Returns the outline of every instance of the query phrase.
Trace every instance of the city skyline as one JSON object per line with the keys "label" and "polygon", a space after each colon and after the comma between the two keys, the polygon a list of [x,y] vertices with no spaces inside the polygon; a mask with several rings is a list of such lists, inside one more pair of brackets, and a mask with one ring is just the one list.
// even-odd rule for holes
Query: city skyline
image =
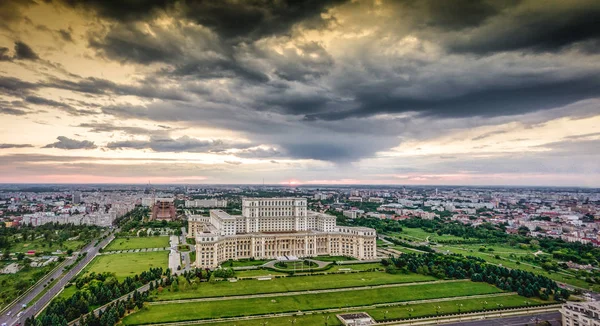
{"label": "city skyline", "polygon": [[536,1],[480,1],[472,2],[402,1],[208,2],[154,1],[149,6],[133,0],[118,4],[89,0],[27,1],[0,2],[0,123],[0,183],[262,184],[315,185],[355,184],[398,185],[576,186],[600,188],[600,54],[600,34],[594,24],[600,17],[600,3],[593,1],[546,2]]}

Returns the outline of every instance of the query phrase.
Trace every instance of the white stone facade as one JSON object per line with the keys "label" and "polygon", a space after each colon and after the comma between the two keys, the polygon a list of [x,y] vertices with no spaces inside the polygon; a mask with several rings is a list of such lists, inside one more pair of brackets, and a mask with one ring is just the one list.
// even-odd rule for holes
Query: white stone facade
{"label": "white stone facade", "polygon": [[563,305],[560,311],[562,316],[562,326],[600,326],[600,302],[568,302]]}
{"label": "white stone facade", "polygon": [[202,268],[214,268],[224,261],[231,259],[253,258],[258,259],[273,259],[283,256],[310,257],[321,255],[339,255],[350,256],[360,259],[376,259],[376,233],[374,229],[359,227],[337,227],[334,216],[308,211],[305,198],[243,198],[242,203],[242,215],[230,215],[221,210],[210,210],[210,218],[194,216],[188,219],[189,230],[188,236],[196,238],[196,265]]}

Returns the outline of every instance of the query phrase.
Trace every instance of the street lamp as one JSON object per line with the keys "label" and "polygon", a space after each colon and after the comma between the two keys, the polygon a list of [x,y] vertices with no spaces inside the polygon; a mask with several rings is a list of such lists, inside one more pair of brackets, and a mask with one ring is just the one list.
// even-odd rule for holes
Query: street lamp
{"label": "street lamp", "polygon": [[330,317],[331,316],[323,316],[323,318],[325,321],[325,326],[328,326],[328,321]]}
{"label": "street lamp", "polygon": [[294,320],[289,320],[292,325],[295,325],[296,321],[296,319],[292,319]]}
{"label": "street lamp", "polygon": [[[412,318],[412,312],[414,312],[414,309],[412,308],[407,308],[406,310],[408,311],[409,319],[413,319]],[[410,320],[410,323],[408,324],[412,325],[412,320]]]}
{"label": "street lamp", "polygon": [[387,316],[388,312],[387,309],[384,313],[384,322],[387,321]]}

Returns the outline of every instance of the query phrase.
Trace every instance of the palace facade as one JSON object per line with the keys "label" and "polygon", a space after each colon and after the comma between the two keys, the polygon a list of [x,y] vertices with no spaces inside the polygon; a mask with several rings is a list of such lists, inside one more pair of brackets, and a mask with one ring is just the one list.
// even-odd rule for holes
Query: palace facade
{"label": "palace facade", "polygon": [[333,255],[350,256],[360,260],[376,259],[376,231],[370,228],[337,226],[335,216],[314,212],[307,210],[306,198],[242,198],[242,215],[231,215],[222,210],[210,210],[210,217],[194,216],[188,217],[188,237],[196,238],[196,266],[202,268],[215,268],[225,261],[250,258],[261,259],[277,259],[295,257],[315,257],[321,255]]}

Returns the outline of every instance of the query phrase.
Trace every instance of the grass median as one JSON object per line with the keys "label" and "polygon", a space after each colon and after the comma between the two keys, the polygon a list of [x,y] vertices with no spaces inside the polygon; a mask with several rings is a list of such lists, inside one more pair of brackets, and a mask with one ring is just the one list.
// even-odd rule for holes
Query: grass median
{"label": "grass median", "polygon": [[244,316],[277,313],[338,308],[417,300],[484,294],[501,293],[500,289],[486,283],[476,283],[468,281],[440,283],[430,283],[384,288],[287,296],[214,301],[164,304],[147,306],[137,313],[125,317],[122,323],[129,325],[170,322],[228,317]]}

